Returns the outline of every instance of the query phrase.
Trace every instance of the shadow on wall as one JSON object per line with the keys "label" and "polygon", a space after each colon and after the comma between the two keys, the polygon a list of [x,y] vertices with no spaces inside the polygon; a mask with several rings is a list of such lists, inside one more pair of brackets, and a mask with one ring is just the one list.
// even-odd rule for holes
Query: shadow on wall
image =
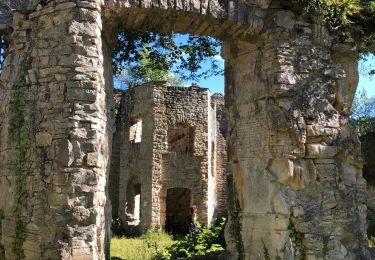
{"label": "shadow on wall", "polygon": [[375,237],[375,132],[370,132],[360,137],[362,154],[364,160],[363,175],[367,182],[367,193],[366,198],[368,210],[368,225],[369,223],[368,230],[368,237]]}

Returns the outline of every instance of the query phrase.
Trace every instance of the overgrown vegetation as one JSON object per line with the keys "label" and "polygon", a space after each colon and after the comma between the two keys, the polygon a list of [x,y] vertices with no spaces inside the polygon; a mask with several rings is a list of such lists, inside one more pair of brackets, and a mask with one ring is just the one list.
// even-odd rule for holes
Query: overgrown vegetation
{"label": "overgrown vegetation", "polygon": [[304,234],[296,230],[296,229],[292,220],[290,219],[288,227],[288,229],[290,232],[289,237],[291,241],[293,249],[294,259],[305,259],[306,255],[306,249],[303,243],[304,235]]}
{"label": "overgrown vegetation", "polygon": [[362,91],[357,94],[353,102],[351,113],[351,118],[354,120],[358,130],[358,133],[361,137],[375,132],[375,97],[368,98],[366,91]]}
{"label": "overgrown vegetation", "polygon": [[[219,54],[218,49],[221,45],[221,41],[211,37],[194,36],[194,35],[183,36],[175,33],[163,34],[159,34],[151,32],[129,31],[119,33],[117,43],[113,50],[113,60],[112,60],[115,76],[125,80],[126,85],[137,84],[146,82],[150,80],[171,80],[181,82],[188,80],[196,80],[216,75],[222,75],[223,71],[214,57]],[[211,64],[207,70],[202,67],[204,62]]]}
{"label": "overgrown vegetation", "polygon": [[199,224],[198,226],[199,232],[196,234],[189,234],[183,239],[167,247],[159,252],[158,253],[155,258],[157,260],[165,260],[181,258],[189,258],[195,256],[203,256],[209,254],[216,253],[220,253],[225,250],[224,229],[225,223],[226,221],[223,217],[220,222],[217,226],[210,228],[202,228]]}
{"label": "overgrown vegetation", "polygon": [[230,211],[231,220],[231,224],[229,228],[229,231],[232,237],[235,241],[237,251],[238,255],[238,259],[240,260],[244,259],[244,247],[242,239],[242,233],[241,235],[242,230],[241,219],[242,218],[241,213],[241,209],[239,200],[235,198],[234,201],[234,207],[232,211]]}
{"label": "overgrown vegetation", "polygon": [[13,145],[14,161],[13,169],[15,177],[15,188],[14,192],[15,196],[14,209],[13,208],[14,215],[13,216],[16,223],[15,234],[12,247],[16,259],[22,259],[24,255],[23,245],[26,239],[26,223],[22,216],[22,212],[26,206],[27,198],[27,178],[29,171],[28,147],[29,133],[28,125],[25,117],[26,109],[26,79],[28,68],[30,65],[30,53],[25,51],[21,61],[16,81],[13,87],[13,93],[9,110],[9,126],[8,130],[9,136],[9,142]]}
{"label": "overgrown vegetation", "polygon": [[[366,91],[363,91],[358,93],[355,98],[353,104],[352,109],[352,113],[351,117],[353,121],[357,128],[358,132],[359,138],[362,144],[361,146],[362,154],[364,160],[363,175],[366,180],[368,184],[375,184],[375,180],[374,175],[375,171],[375,162],[374,158],[375,150],[375,97],[368,98]],[[369,230],[374,230],[368,234],[374,236],[375,236],[375,227],[372,228],[375,224],[371,223],[375,221],[375,214],[372,214],[369,210],[368,217],[370,221]]]}
{"label": "overgrown vegetation", "polygon": [[306,15],[309,19],[313,20],[320,17],[331,32],[341,32],[346,29],[350,30],[354,33],[360,52],[364,54],[369,53],[375,53],[375,1],[371,0],[293,0],[293,4]]}
{"label": "overgrown vegetation", "polygon": [[120,83],[121,83],[121,87],[126,86],[124,87],[139,85],[146,82],[155,81],[165,81],[177,86],[182,84],[183,80],[178,77],[177,75],[166,68],[162,68],[154,67],[153,62],[150,57],[150,50],[144,47],[140,51],[140,55],[141,57],[139,61],[139,67],[135,67],[127,65],[124,68],[117,77]]}
{"label": "overgrown vegetation", "polygon": [[160,232],[149,232],[137,238],[122,238],[116,237],[112,238],[111,243],[111,257],[117,257],[122,259],[131,260],[150,260],[154,258],[158,252],[167,246],[169,246],[176,242],[166,233]]}
{"label": "overgrown vegetation", "polygon": [[113,221],[112,226],[112,231],[115,237],[111,241],[111,256],[123,259],[136,260],[142,259],[143,260],[151,259],[158,260],[162,260],[182,258],[187,258],[195,256],[201,256],[214,253],[220,253],[225,250],[224,227],[226,221],[223,217],[217,225],[211,228],[204,228],[198,223],[199,232],[196,235],[190,234],[176,241],[173,241],[171,236],[164,232],[150,232],[138,237],[121,237],[124,235],[124,231],[121,227],[121,222]]}
{"label": "overgrown vegetation", "polygon": [[[263,245],[263,254],[264,260],[271,260],[271,257],[269,253],[268,249],[265,244],[262,238],[261,241]],[[283,259],[279,256],[278,251],[276,248],[276,253],[275,260],[281,260]]]}

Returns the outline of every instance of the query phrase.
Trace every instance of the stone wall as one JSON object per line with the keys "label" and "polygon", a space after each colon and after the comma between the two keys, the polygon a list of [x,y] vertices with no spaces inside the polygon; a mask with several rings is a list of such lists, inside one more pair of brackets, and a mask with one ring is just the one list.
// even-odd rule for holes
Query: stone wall
{"label": "stone wall", "polygon": [[227,165],[227,149],[226,145],[227,123],[227,118],[225,114],[224,99],[224,95],[220,93],[217,93],[211,96],[211,105],[213,106],[216,120],[214,125],[216,133],[215,134],[216,137],[214,157],[215,163],[214,173],[216,182],[216,192],[215,190],[217,204],[216,211],[214,215],[216,219],[223,216],[227,216],[228,208],[228,196],[227,173],[226,169]]}
{"label": "stone wall", "polygon": [[368,235],[374,237],[375,235],[375,132],[370,132],[365,135],[360,137],[361,145],[361,149],[364,161],[363,174],[367,182],[366,200],[366,204],[368,209],[368,213],[367,217],[369,226],[368,227]]}
{"label": "stone wall", "polygon": [[[262,253],[263,243],[271,252],[276,250],[288,259],[298,256],[338,259],[344,258],[353,259],[359,257],[368,258],[366,231],[366,209],[364,197],[366,186],[361,170],[361,162],[358,139],[348,120],[346,109],[350,104],[341,102],[337,93],[350,86],[352,79],[347,76],[354,71],[345,72],[348,67],[356,68],[355,64],[342,64],[335,62],[329,49],[314,42],[319,40],[309,24],[291,20],[294,15],[281,11],[275,14],[281,20],[275,19],[281,31],[299,29],[297,33],[287,39],[265,40],[263,49],[247,42],[225,43],[224,54],[226,61],[226,77],[232,79],[226,82],[226,104],[229,114],[228,156],[234,179],[234,192],[231,215],[232,221],[228,228],[227,242],[240,253],[243,247],[245,259]],[[348,54],[341,55],[351,55],[348,47]]]}
{"label": "stone wall", "polygon": [[[23,14],[13,13],[13,30],[7,56],[2,74],[0,91],[1,103],[0,113],[4,119],[1,125],[0,158],[0,185],[1,189],[0,208],[3,214],[0,245],[5,247],[4,259],[17,259],[25,255],[26,259],[91,259],[104,258],[106,233],[109,229],[105,226],[106,188],[106,169],[108,160],[111,125],[110,109],[112,102],[111,70],[107,63],[103,61],[103,46],[100,35],[101,26],[100,3],[95,1],[78,3],[57,1],[51,1],[46,5],[40,5],[37,11]],[[103,85],[106,77],[108,89]]]}
{"label": "stone wall", "polygon": [[[120,170],[119,205],[118,215],[126,223],[130,222],[125,210],[129,201],[126,197],[129,181],[134,177],[138,178],[142,186],[141,199],[141,229],[146,228],[165,226],[166,218],[166,201],[168,189],[177,188],[185,188],[191,190],[192,197],[190,206],[194,204],[198,207],[198,213],[200,222],[206,225],[210,223],[214,213],[219,214],[225,206],[225,180],[225,173],[223,164],[226,160],[223,142],[225,143],[224,137],[216,137],[219,126],[216,120],[216,101],[211,102],[209,91],[194,85],[188,88],[178,87],[170,87],[162,83],[149,83],[125,91],[122,100],[121,115],[120,138],[115,138],[113,145],[120,143],[120,169],[111,169],[110,180],[116,178],[116,171]],[[141,134],[142,140],[138,142],[130,141],[135,133],[132,129],[135,118],[142,121]],[[115,182],[109,183],[109,190],[117,189]],[[221,189],[217,191],[217,178]],[[219,210],[218,200],[221,204]],[[219,199],[216,194],[221,194]],[[119,200],[115,197],[113,201]]]}
{"label": "stone wall", "polygon": [[118,219],[119,197],[119,191],[120,169],[120,160],[121,138],[121,107],[122,91],[116,91],[114,95],[114,102],[115,122],[114,127],[113,140],[117,140],[112,142],[112,153],[110,157],[111,162],[109,179],[108,180],[108,187],[109,197],[111,201],[112,211],[112,219]]}
{"label": "stone wall", "polygon": [[[27,259],[104,259],[106,241],[108,249],[108,223],[110,206],[106,200],[108,170],[110,163],[112,128],[112,91],[111,48],[118,32],[123,29],[188,33],[217,37],[225,41],[224,55],[226,60],[226,109],[228,113],[228,179],[233,182],[227,189],[231,192],[230,218],[226,228],[228,249],[242,259],[256,258],[262,255],[263,241],[273,258],[277,252],[285,258],[292,259],[292,252],[312,258],[347,259],[368,258],[366,230],[365,182],[362,176],[358,141],[348,120],[348,114],[358,81],[357,62],[358,54],[348,32],[338,37],[331,35],[316,17],[313,23],[291,11],[284,1],[256,0],[212,1],[143,1],[123,0],[117,1],[27,0],[0,2],[0,32],[10,40],[9,51],[5,61],[0,83],[0,205],[1,219],[0,256],[6,259],[14,259],[25,254]],[[152,217],[157,219],[157,201],[144,205],[153,211]],[[209,165],[212,161],[208,158],[201,163]],[[6,2],[15,6],[3,9]],[[145,184],[157,183],[156,179]]]}
{"label": "stone wall", "polygon": [[[141,185],[141,208],[140,206],[141,216],[140,222],[141,224],[140,229],[149,228],[151,224],[152,210],[152,186],[153,150],[153,145],[154,113],[153,89],[145,86],[130,89],[124,93],[121,102],[121,125],[118,131],[121,133],[120,138],[114,141],[120,143],[120,171],[119,186],[119,201],[118,214],[124,223],[128,221],[125,210],[126,208],[127,200],[132,198],[127,198],[127,188],[129,181],[136,178]],[[129,141],[131,126],[135,124],[135,119],[142,119],[142,137],[141,141],[137,143]],[[117,169],[112,169],[110,174]]]}

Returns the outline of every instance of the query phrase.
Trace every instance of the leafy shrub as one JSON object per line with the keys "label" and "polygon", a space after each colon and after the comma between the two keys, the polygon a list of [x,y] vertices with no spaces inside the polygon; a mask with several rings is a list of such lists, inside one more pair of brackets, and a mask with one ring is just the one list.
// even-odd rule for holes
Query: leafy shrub
{"label": "leafy shrub", "polygon": [[199,224],[198,226],[199,232],[196,234],[191,234],[187,235],[184,239],[172,245],[165,248],[158,253],[155,258],[157,260],[164,260],[180,258],[189,258],[189,257],[206,255],[211,253],[220,251],[224,251],[225,247],[224,235],[223,235],[226,219],[222,218],[220,222],[216,227],[208,228],[202,228]]}

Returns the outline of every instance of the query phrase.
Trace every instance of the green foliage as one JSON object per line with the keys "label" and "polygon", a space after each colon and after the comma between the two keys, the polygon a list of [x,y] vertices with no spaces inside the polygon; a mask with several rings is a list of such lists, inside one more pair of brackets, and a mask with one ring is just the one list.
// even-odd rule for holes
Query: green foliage
{"label": "green foliage", "polygon": [[240,204],[238,199],[234,199],[234,209],[230,212],[231,218],[231,223],[229,231],[232,237],[235,241],[239,260],[245,259],[244,258],[244,247],[242,239],[241,230],[242,232],[241,217],[241,209]]}
{"label": "green foliage", "polygon": [[166,81],[174,85],[179,85],[183,82],[181,79],[177,78],[176,74],[164,68],[159,68],[155,66],[154,62],[150,57],[150,51],[147,47],[143,47],[140,52],[140,57],[139,66],[124,66],[124,68],[118,76],[119,81],[127,86],[133,86],[152,81]]}
{"label": "green foliage", "polygon": [[306,255],[306,249],[303,243],[304,235],[303,233],[297,231],[291,219],[289,221],[288,229],[290,232],[289,237],[291,241],[293,248],[294,255],[294,259],[305,259]]}
{"label": "green foliage", "polygon": [[[318,17],[322,18],[328,29],[332,32],[338,32],[348,28],[350,29],[354,29],[359,47],[361,53],[375,53],[375,1],[371,0],[318,0],[293,0],[293,3],[301,8],[306,16],[312,19]],[[356,26],[360,24],[360,28]]]}
{"label": "green foliage", "polygon": [[164,260],[180,258],[189,258],[189,257],[206,255],[211,253],[224,251],[225,246],[225,242],[223,236],[224,228],[226,220],[222,218],[218,226],[211,228],[205,228],[199,227],[199,232],[196,234],[189,234],[182,240],[165,248],[164,250],[159,251],[155,258],[157,260]]}
{"label": "green foliage", "polygon": [[223,104],[218,104],[216,108],[217,108],[217,113],[222,114],[226,113],[225,112],[225,105]]}
{"label": "green foliage", "polygon": [[175,243],[172,239],[167,233],[161,232],[149,232],[137,238],[112,238],[111,243],[111,257],[118,257],[122,259],[133,260],[140,260],[138,259],[146,260],[150,260],[154,258],[157,253],[165,247]]}
{"label": "green foliage", "polygon": [[20,67],[13,90],[13,95],[10,104],[10,115],[8,132],[9,134],[9,142],[14,146],[14,151],[13,149],[15,161],[14,160],[15,190],[15,203],[13,211],[16,224],[15,237],[14,237],[12,249],[17,259],[22,259],[24,255],[23,245],[26,238],[26,224],[22,217],[22,210],[26,207],[27,197],[27,177],[29,172],[28,145],[28,139],[29,131],[25,116],[26,108],[26,101],[25,97],[26,93],[26,79],[28,67],[30,66],[29,53],[25,52],[21,62]]}
{"label": "green foliage", "polygon": [[265,244],[262,238],[261,241],[263,245],[263,250],[264,258],[265,260],[269,260],[271,259],[270,257],[270,253],[269,255],[268,249]]}
{"label": "green foliage", "polygon": [[16,258],[17,259],[21,259],[25,257],[23,247],[24,242],[26,239],[27,225],[24,221],[20,220],[19,219],[16,223],[15,237],[13,242],[12,249],[15,254]]}
{"label": "green foliage", "polygon": [[375,133],[375,97],[369,98],[367,95],[366,91],[362,91],[356,96],[353,102],[351,113],[351,117],[354,121],[358,130],[359,136],[364,136],[371,133]]}
{"label": "green foliage", "polygon": [[321,16],[329,29],[333,31],[338,29],[341,27],[353,24],[354,17],[360,15],[363,8],[360,5],[358,0],[313,0],[308,2],[305,8],[306,12],[312,15],[317,15]]}
{"label": "green foliage", "polygon": [[[137,81],[143,81],[150,76],[158,78],[159,77],[163,78],[169,75],[159,75],[166,72],[170,73],[178,74],[180,80],[196,80],[203,77],[205,78],[214,75],[221,75],[223,72],[214,58],[218,53],[217,48],[221,45],[221,41],[208,37],[189,35],[186,41],[179,41],[180,36],[174,33],[168,34],[158,34],[150,32],[127,31],[119,33],[117,43],[113,50],[113,66],[115,76],[120,76],[123,71],[128,71],[131,77]],[[209,61],[211,65],[210,70],[202,70],[202,62]],[[156,72],[154,76],[149,72]]]}

